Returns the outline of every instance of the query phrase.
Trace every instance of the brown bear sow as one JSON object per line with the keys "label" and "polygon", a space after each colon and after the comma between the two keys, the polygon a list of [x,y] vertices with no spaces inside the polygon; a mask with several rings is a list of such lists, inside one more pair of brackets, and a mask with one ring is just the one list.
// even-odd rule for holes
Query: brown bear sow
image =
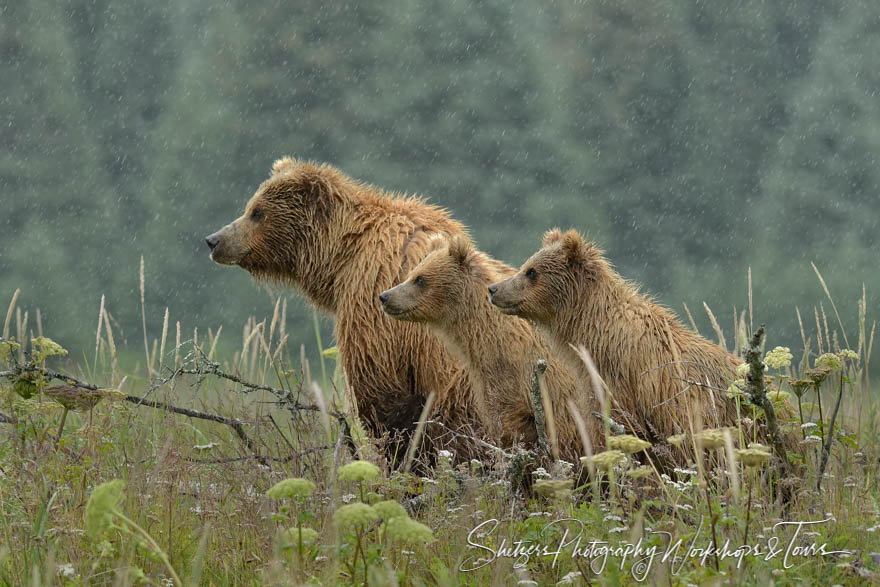
{"label": "brown bear sow", "polygon": [[414,197],[400,197],[351,179],[333,167],[285,158],[275,161],[270,174],[247,204],[242,216],[206,239],[214,262],[243,267],[259,280],[291,285],[302,292],[313,304],[335,316],[335,334],[345,375],[356,400],[361,419],[372,434],[412,430],[431,390],[438,393],[435,415],[453,426],[466,426],[477,419],[471,412],[472,399],[468,376],[423,325],[391,321],[375,301],[378,293],[399,282],[426,253],[430,235],[462,234],[465,228],[442,210]]}
{"label": "brown bear sow", "polygon": [[533,369],[537,359],[546,359],[549,365],[544,377],[557,426],[557,437],[562,457],[574,461],[583,454],[583,446],[567,404],[572,400],[589,428],[590,439],[594,447],[604,446],[604,436],[599,422],[591,413],[600,410],[592,394],[576,385],[576,375],[551,352],[548,342],[523,319],[504,315],[490,305],[487,293],[488,285],[515,272],[509,268],[499,269],[499,264],[475,249],[465,235],[457,235],[447,238],[437,237],[432,251],[409,274],[403,283],[381,294],[379,298],[386,313],[398,319],[427,324],[470,371],[480,416],[486,429],[508,447],[519,439],[533,445],[537,437],[530,399],[530,392]]}
{"label": "brown bear sow", "polygon": [[555,229],[546,233],[543,248],[527,261],[517,274],[489,287],[492,303],[505,312],[533,321],[555,342],[559,353],[584,377],[589,377],[585,365],[571,345],[583,345],[591,356],[599,373],[612,393],[617,407],[635,422],[621,422],[636,430],[641,428],[649,441],[664,442],[666,437],[690,430],[689,417],[706,428],[722,425],[734,425],[736,421],[735,405],[723,393],[688,383],[697,382],[726,390],[741,360],[683,326],[670,311],[654,303],[615,272],[596,247],[572,229],[564,234]]}

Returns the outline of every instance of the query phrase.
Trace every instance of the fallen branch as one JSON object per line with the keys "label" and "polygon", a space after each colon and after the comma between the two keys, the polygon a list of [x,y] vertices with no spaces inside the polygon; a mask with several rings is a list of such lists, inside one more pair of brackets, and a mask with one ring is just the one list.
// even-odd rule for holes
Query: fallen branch
{"label": "fallen branch", "polygon": [[201,459],[190,457],[183,457],[184,461],[200,464],[225,464],[249,460],[259,460],[263,459],[274,462],[281,463],[286,463],[296,459],[301,458],[309,454],[333,448],[333,445],[322,445],[294,453],[285,457],[281,457],[258,455],[250,455],[238,457],[234,457],[213,459]]}
{"label": "fallen branch", "polygon": [[[248,382],[236,376],[221,372],[216,364],[209,362],[207,370],[198,370],[178,368],[169,375],[154,382],[143,396],[126,395],[123,400],[138,406],[143,406],[159,409],[193,418],[224,424],[232,429],[252,455],[245,457],[256,459],[262,464],[266,464],[271,460],[278,460],[278,457],[270,457],[258,454],[256,447],[245,431],[245,422],[238,419],[176,406],[164,402],[146,399],[152,393],[180,375],[212,375],[235,382],[250,389],[267,391],[279,398],[279,403],[293,412],[300,411],[320,412],[321,408],[312,404],[305,404],[295,400],[289,391]],[[14,381],[25,373],[39,373],[48,380],[56,379],[78,388],[93,391],[99,391],[101,387],[65,374],[32,364],[28,364],[0,372],[0,376]],[[347,448],[356,454],[356,449],[351,434],[350,426],[344,414],[338,411],[328,411],[340,424],[340,438],[345,440]],[[0,413],[0,423],[17,423],[17,418]]]}

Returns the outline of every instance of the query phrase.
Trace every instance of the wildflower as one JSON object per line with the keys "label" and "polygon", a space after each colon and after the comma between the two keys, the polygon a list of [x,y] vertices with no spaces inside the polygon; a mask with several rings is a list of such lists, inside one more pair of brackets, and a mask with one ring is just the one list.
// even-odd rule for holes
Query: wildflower
{"label": "wildflower", "polygon": [[817,358],[815,362],[815,367],[827,367],[832,370],[840,369],[842,366],[842,362],[841,357],[837,355],[832,353],[825,353]]}
{"label": "wildflower", "polygon": [[441,450],[439,451],[438,452],[438,457],[442,459],[449,459],[451,460],[453,456],[453,452],[446,450]]}
{"label": "wildflower", "polygon": [[309,480],[302,478],[288,478],[277,483],[267,491],[266,495],[270,498],[277,500],[287,498],[291,499],[299,497],[307,497],[311,496],[315,488],[315,484]]}
{"label": "wildflower", "polygon": [[728,428],[705,429],[695,435],[695,438],[699,446],[710,450],[719,448],[725,445],[725,437],[729,430]]}
{"label": "wildflower", "polygon": [[27,416],[29,415],[38,416],[42,415],[49,416],[63,408],[60,404],[54,401],[38,401],[35,399],[17,399],[12,403],[12,408],[15,413],[22,416]]}
{"label": "wildflower", "polygon": [[726,396],[731,399],[745,395],[744,389],[746,384],[745,379],[737,379],[729,385]]}
{"label": "wildflower", "polygon": [[111,388],[99,388],[95,393],[99,394],[105,399],[109,401],[120,401],[126,399],[127,395],[119,390]]}
{"label": "wildflower", "polygon": [[805,430],[817,427],[817,424],[814,422],[806,422],[801,425],[801,429]]}
{"label": "wildflower", "polygon": [[673,472],[679,474],[684,475],[689,475],[693,476],[697,475],[697,471],[693,469],[676,467]]}
{"label": "wildflower", "polygon": [[804,375],[812,381],[816,385],[820,385],[827,377],[831,373],[831,368],[823,365],[824,366],[818,366],[812,369],[808,369],[804,371]]}
{"label": "wildflower", "polygon": [[38,337],[31,340],[32,347],[37,347],[38,351],[34,355],[34,359],[38,362],[49,356],[60,355],[66,355],[69,353],[58,344],[52,340],[46,337]]}
{"label": "wildflower", "polygon": [[376,478],[379,474],[379,468],[375,465],[367,461],[359,460],[347,464],[339,469],[338,474],[338,478],[342,481],[367,481]]}
{"label": "wildflower", "polygon": [[736,367],[735,373],[738,378],[744,378],[747,376],[750,367],[748,363],[743,363]]}
{"label": "wildflower", "polygon": [[627,471],[626,474],[630,476],[631,478],[636,479],[647,477],[653,474],[653,469],[649,466],[641,466]]}
{"label": "wildflower", "polygon": [[627,454],[631,454],[645,450],[651,447],[651,443],[638,438],[632,435],[621,435],[608,438],[608,448],[621,451]]}
{"label": "wildflower", "polygon": [[372,506],[380,518],[386,521],[398,517],[408,517],[407,512],[401,504],[394,500],[387,500],[376,503]]}
{"label": "wildflower", "polygon": [[557,585],[562,585],[573,584],[576,582],[580,583],[579,579],[583,578],[583,574],[579,571],[573,571],[563,576],[561,580],[557,582]]}
{"label": "wildflower", "polygon": [[347,504],[351,502],[357,498],[357,494],[343,494],[341,497],[342,502]]}
{"label": "wildflower", "polygon": [[780,403],[784,402],[790,398],[790,394],[784,391],[777,390],[771,391],[766,394],[768,399],[775,403]]}
{"label": "wildflower", "polygon": [[292,527],[285,530],[281,536],[282,544],[282,548],[296,548],[300,542],[304,545],[310,545],[316,543],[318,536],[318,532],[312,528],[306,527]]}
{"label": "wildflower", "polygon": [[12,341],[0,341],[0,361],[5,361],[11,353],[15,352],[20,348],[20,344]]}
{"label": "wildflower", "polygon": [[822,442],[822,437],[815,435],[809,435],[800,443],[804,445],[818,444]]}
{"label": "wildflower", "polygon": [[560,459],[553,464],[561,475],[566,477],[571,474],[574,467],[573,463]]}
{"label": "wildflower", "polygon": [[75,569],[73,565],[69,563],[63,564],[58,566],[58,572],[61,576],[66,578],[70,578],[75,576]]}
{"label": "wildflower", "polygon": [[758,444],[752,444],[746,449],[740,449],[736,451],[737,458],[747,467],[757,467],[769,461],[772,455],[765,446]]}
{"label": "wildflower", "polygon": [[686,440],[687,436],[686,434],[676,434],[678,435],[671,436],[667,438],[667,442],[675,446],[679,446]]}
{"label": "wildflower", "polygon": [[67,409],[77,411],[77,410],[86,411],[91,409],[101,400],[103,396],[95,391],[64,385],[54,385],[45,388],[43,391],[47,396],[56,401]]}
{"label": "wildflower", "polygon": [[806,391],[813,383],[810,379],[792,379],[794,380],[789,380],[789,384],[797,397],[801,398]]}
{"label": "wildflower", "polygon": [[433,531],[428,526],[407,517],[398,517],[390,519],[387,523],[387,534],[391,540],[411,544],[427,544],[434,541]]}
{"label": "wildflower", "polygon": [[569,495],[572,487],[573,481],[569,479],[563,480],[542,479],[535,482],[534,489],[537,494],[553,499],[563,499]]}
{"label": "wildflower", "polygon": [[585,463],[589,462],[597,467],[604,469],[609,469],[624,462],[627,456],[621,451],[612,449],[597,454],[590,457],[582,457],[581,461]]}
{"label": "wildflower", "polygon": [[344,528],[362,528],[374,522],[378,519],[378,515],[374,508],[365,504],[358,502],[342,506],[334,513],[334,520],[339,527]]}
{"label": "wildflower", "polygon": [[842,360],[851,360],[855,361],[859,359],[859,355],[854,351],[850,349],[842,349],[838,354]]}
{"label": "wildflower", "polygon": [[94,538],[113,526],[113,516],[118,509],[123,499],[124,481],[117,479],[97,486],[93,490],[87,503],[84,515],[85,529],[88,536]]}
{"label": "wildflower", "polygon": [[778,346],[766,354],[764,361],[770,368],[777,369],[790,366],[793,356],[790,351],[789,347],[784,347]]}
{"label": "wildflower", "polygon": [[551,478],[550,472],[549,474],[544,467],[539,467],[532,473],[535,477],[540,478],[544,478],[548,479]]}

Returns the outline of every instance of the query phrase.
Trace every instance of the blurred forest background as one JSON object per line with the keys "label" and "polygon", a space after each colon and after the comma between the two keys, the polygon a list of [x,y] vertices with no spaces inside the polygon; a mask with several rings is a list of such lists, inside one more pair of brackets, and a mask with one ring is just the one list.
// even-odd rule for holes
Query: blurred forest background
{"label": "blurred forest background", "polygon": [[[880,3],[872,0],[744,0],[735,3],[688,0],[611,0],[536,2],[520,0],[370,1],[351,3],[317,1],[29,0],[0,6],[0,299],[5,307],[16,287],[23,289],[19,304],[41,313],[44,330],[69,348],[90,348],[101,296],[132,345],[141,339],[138,261],[145,257],[147,322],[151,338],[159,335],[166,306],[187,332],[222,326],[233,340],[248,315],[271,316],[272,300],[244,271],[212,264],[202,238],[237,216],[276,158],[288,154],[332,163],[355,177],[391,190],[422,193],[470,226],[480,248],[516,266],[538,248],[543,231],[551,226],[575,227],[598,240],[624,277],[635,280],[680,314],[686,302],[704,333],[711,333],[701,305],[705,299],[730,333],[733,307],[747,308],[747,267],[753,271],[756,320],[769,323],[771,344],[800,345],[795,306],[812,322],[813,308],[826,299],[809,263],[813,260],[826,278],[847,325],[854,328],[855,304],[867,284],[870,320],[880,286],[877,268],[880,167]],[[290,303],[288,330],[313,346],[312,310],[295,297]]]}

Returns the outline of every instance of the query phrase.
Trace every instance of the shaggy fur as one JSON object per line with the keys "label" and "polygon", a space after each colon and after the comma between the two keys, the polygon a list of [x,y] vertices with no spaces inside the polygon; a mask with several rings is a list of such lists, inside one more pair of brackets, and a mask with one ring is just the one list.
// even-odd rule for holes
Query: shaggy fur
{"label": "shaggy fur", "polygon": [[547,359],[548,367],[544,377],[553,411],[561,457],[575,462],[583,453],[583,445],[567,404],[571,399],[587,424],[592,445],[600,450],[604,443],[603,429],[591,412],[601,411],[592,393],[576,384],[576,374],[560,361],[542,336],[526,320],[502,314],[489,304],[487,285],[516,272],[507,266],[499,270],[498,263],[475,249],[466,237],[457,235],[449,238],[436,237],[434,250],[411,271],[406,281],[382,294],[383,308],[388,314],[402,320],[426,323],[446,343],[447,347],[469,368],[483,426],[508,447],[519,439],[533,445],[536,440],[535,424],[530,401],[531,382],[534,365],[538,359]]}
{"label": "shaggy fur", "polygon": [[641,429],[651,442],[665,442],[666,437],[691,430],[687,418],[704,428],[736,424],[736,406],[723,393],[687,383],[693,381],[726,390],[741,360],[684,327],[669,310],[656,304],[619,276],[602,256],[602,252],[574,231],[551,230],[545,236],[544,247],[524,264],[517,274],[494,285],[493,303],[504,311],[535,322],[555,344],[560,355],[585,378],[588,370],[572,346],[583,345],[589,352],[599,373],[612,393],[615,404],[634,422],[622,422],[633,430]]}
{"label": "shaggy fur", "polygon": [[319,308],[335,316],[335,334],[342,365],[361,418],[369,432],[377,437],[384,431],[412,431],[430,391],[438,393],[433,416],[454,427],[464,427],[470,434],[470,423],[476,422],[469,378],[423,325],[394,321],[382,312],[376,300],[378,293],[399,282],[426,253],[430,235],[464,234],[465,228],[444,211],[417,198],[385,193],[377,188],[350,179],[333,167],[286,158],[276,161],[269,176],[248,203],[242,216],[207,239],[215,262],[240,266],[262,281],[278,282],[295,287]]}

